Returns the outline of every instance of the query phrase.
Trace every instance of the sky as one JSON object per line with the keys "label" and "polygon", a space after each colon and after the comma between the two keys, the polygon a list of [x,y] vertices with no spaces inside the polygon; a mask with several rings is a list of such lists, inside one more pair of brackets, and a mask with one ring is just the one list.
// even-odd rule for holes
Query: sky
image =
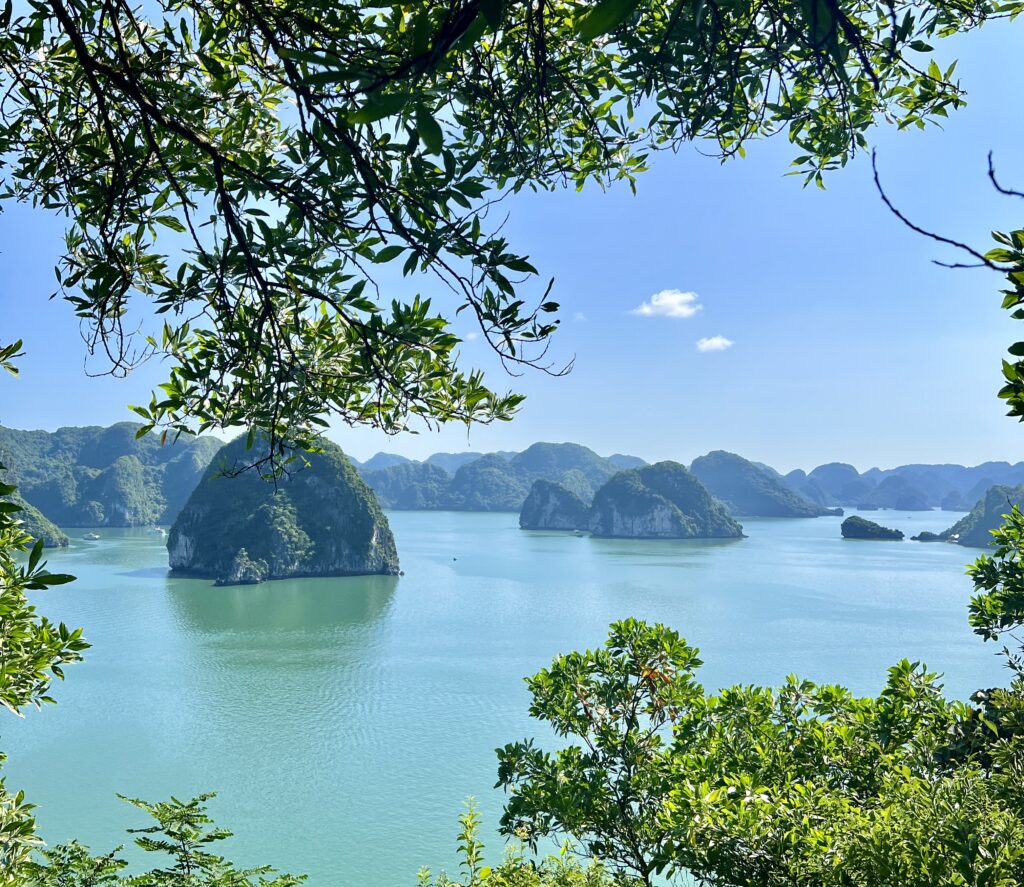
{"label": "sky", "polygon": [[[555,284],[552,297],[562,304],[562,324],[552,343],[553,360],[575,363],[571,374],[557,379],[536,371],[509,378],[478,338],[462,345],[462,364],[486,369],[491,386],[528,395],[515,421],[467,430],[463,425],[390,437],[373,430],[334,426],[328,434],[358,460],[383,450],[421,459],[436,451],[520,450],[536,441],[577,441],[605,455],[617,452],[687,462],[712,449],[727,449],[786,471],[839,460],[863,469],[915,462],[978,462],[1024,459],[1024,432],[998,401],[1000,358],[1024,330],[999,308],[1002,280],[990,270],[951,271],[931,262],[955,256],[904,227],[883,205],[873,185],[869,156],[862,155],[826,179],[827,191],[802,187],[800,178],[784,176],[796,151],[783,137],[748,146],[748,157],[721,164],[695,147],[657,156],[633,196],[627,187],[518,195],[506,201],[506,236]],[[1014,76],[1023,24],[999,23],[941,46],[940,61],[955,57],[969,104],[938,128],[906,133],[881,125],[870,133],[887,192],[906,214],[932,230],[988,249],[990,231],[1022,227],[1024,205],[994,193],[985,174],[990,149],[1006,183],[1024,186],[1024,122]],[[63,227],[60,220],[23,207],[9,207],[0,217],[0,339],[24,338],[26,353],[19,379],[0,379],[0,423],[23,429],[109,423],[133,418],[126,404],[146,402],[167,368],[154,360],[123,380],[92,376],[104,363],[89,360],[70,305],[50,298]],[[424,278],[398,280],[396,294],[410,296],[420,287],[448,317],[456,308]],[[457,333],[470,335],[468,321],[458,320]]]}

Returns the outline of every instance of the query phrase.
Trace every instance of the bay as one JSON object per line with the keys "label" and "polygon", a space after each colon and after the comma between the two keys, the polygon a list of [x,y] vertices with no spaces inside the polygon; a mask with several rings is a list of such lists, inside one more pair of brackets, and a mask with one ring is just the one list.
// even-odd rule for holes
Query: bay
{"label": "bay", "polygon": [[[94,647],[54,690],[60,705],[0,722],[0,748],[8,753],[7,782],[38,804],[42,835],[51,844],[77,836],[99,852],[130,841],[123,829],[147,824],[116,793],[153,800],[216,790],[211,809],[218,823],[236,832],[223,851],[237,861],[308,873],[311,885],[413,885],[419,866],[454,869],[457,816],[466,797],[477,796],[490,855],[501,853],[496,828],[503,798],[495,789],[495,747],[519,738],[547,734],[527,716],[528,696],[522,678],[548,664],[557,653],[601,644],[611,621],[630,615],[671,625],[702,650],[702,681],[709,690],[735,683],[777,683],[790,673],[871,693],[883,686],[886,667],[907,656],[944,673],[948,696],[964,698],[977,688],[1007,681],[994,647],[977,640],[965,622],[971,587],[963,568],[978,552],[944,544],[843,541],[838,518],[743,521],[748,538],[730,542],[651,542],[520,531],[514,514],[391,512],[405,576],[272,582],[254,587],[214,588],[210,582],[168,578],[163,540],[143,530],[101,530],[99,541],[83,541],[76,530],[70,550],[49,553],[50,568],[75,574],[79,581],[38,596],[41,611],[85,630]],[[878,512],[866,516],[911,533],[944,530],[959,514]]]}

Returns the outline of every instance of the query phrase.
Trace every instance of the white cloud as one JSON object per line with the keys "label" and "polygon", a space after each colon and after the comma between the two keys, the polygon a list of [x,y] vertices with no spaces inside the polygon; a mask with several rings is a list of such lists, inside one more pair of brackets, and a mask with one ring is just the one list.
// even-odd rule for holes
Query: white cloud
{"label": "white cloud", "polygon": [[582,312],[575,312],[573,315],[573,321],[578,323],[587,321],[586,315]]}
{"label": "white cloud", "polygon": [[696,343],[697,351],[704,352],[723,351],[731,347],[735,342],[719,334],[714,336],[701,338]]}
{"label": "white cloud", "polygon": [[675,289],[666,289],[655,294],[635,308],[629,313],[644,316],[663,316],[673,318],[691,318],[703,307],[698,304],[698,295],[693,292],[686,292]]}
{"label": "white cloud", "polygon": [[466,333],[464,337],[465,341],[473,341],[477,339],[479,335],[479,333],[475,331],[471,331]]}

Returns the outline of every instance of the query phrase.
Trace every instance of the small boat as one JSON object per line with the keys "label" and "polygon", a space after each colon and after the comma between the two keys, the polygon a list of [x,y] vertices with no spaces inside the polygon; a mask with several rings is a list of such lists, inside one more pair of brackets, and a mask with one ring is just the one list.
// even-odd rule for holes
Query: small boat
{"label": "small boat", "polygon": [[86,540],[92,541],[101,539],[100,535],[94,532],[85,533],[82,538]]}
{"label": "small boat", "polygon": [[162,537],[164,537],[167,535],[167,531],[161,527],[154,527],[149,530],[150,534]]}

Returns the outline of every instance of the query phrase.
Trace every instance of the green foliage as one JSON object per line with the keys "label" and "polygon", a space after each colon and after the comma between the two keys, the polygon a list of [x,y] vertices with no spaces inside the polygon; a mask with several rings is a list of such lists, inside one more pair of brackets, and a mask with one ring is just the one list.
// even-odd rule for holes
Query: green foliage
{"label": "green foliage", "polygon": [[[70,539],[54,523],[49,520],[38,510],[24,500],[19,492],[14,492],[1,498],[5,501],[13,503],[20,509],[18,516],[22,530],[30,536],[32,540],[42,540],[44,547],[62,547],[68,545]],[[0,478],[9,473],[5,471],[0,473]]]}
{"label": "green foliage", "polygon": [[999,773],[987,772],[970,754],[951,761],[949,739],[974,712],[961,704],[945,702],[935,676],[905,660],[891,669],[884,691],[876,698],[858,698],[836,685],[817,685],[791,677],[781,688],[734,687],[709,696],[696,681],[699,655],[672,630],[630,619],[615,624],[603,649],[565,655],[529,680],[532,715],[545,722],[565,744],[548,753],[529,740],[499,749],[499,784],[510,792],[501,829],[532,844],[547,836],[569,837],[613,869],[652,884],[656,878],[689,872],[703,884],[826,887],[857,884],[944,885],[1017,884],[1024,875],[1024,815],[1017,788],[1024,749],[1004,742]]}
{"label": "green foliage", "polygon": [[124,800],[149,815],[156,824],[129,830],[141,850],[169,857],[169,864],[138,875],[120,877],[119,873],[127,864],[117,856],[118,849],[104,856],[92,857],[89,850],[76,842],[44,851],[41,859],[26,865],[21,874],[23,887],[173,887],[294,887],[305,879],[290,875],[275,876],[270,866],[241,870],[210,849],[213,845],[231,836],[231,831],[215,827],[207,813],[206,802],[214,795],[206,794],[185,802],[174,798],[166,802],[152,803],[128,798]]}
{"label": "green foliage", "polygon": [[[2,94],[0,146],[9,160],[4,198],[28,201],[69,218],[66,251],[57,268],[60,287],[117,373],[136,363],[127,315],[133,298],[146,298],[167,321],[161,334],[143,345],[170,356],[170,377],[148,403],[134,408],[146,425],[186,433],[216,427],[264,428],[272,442],[312,443],[327,413],[397,432],[417,415],[428,421],[488,421],[511,417],[522,397],[492,393],[479,373],[460,370],[451,315],[465,309],[504,361],[537,365],[556,326],[557,303],[528,281],[537,271],[488,221],[488,208],[508,191],[633,180],[647,165],[649,152],[707,139],[723,158],[743,153],[747,141],[784,131],[797,152],[795,172],[815,183],[866,144],[866,132],[877,118],[919,128],[964,104],[953,70],[930,61],[931,41],[1019,11],[1018,0],[908,0],[880,6],[867,0],[770,0],[763,2],[604,0],[595,4],[478,0],[417,5],[359,0],[212,4],[181,0],[144,4],[52,1],[3,11],[0,50],[13,87]],[[392,262],[408,277],[423,275],[425,293],[402,297],[380,282]],[[442,314],[429,297],[447,298]]]}
{"label": "green foliage", "polygon": [[[1011,312],[1013,320],[1024,320],[1024,230],[1016,230],[1008,233],[994,232],[992,236],[999,246],[989,251],[984,257],[988,262],[1004,271],[1008,286],[1002,292],[1002,308]],[[1008,415],[1024,422],[1024,341],[1018,341],[1008,348],[1012,360],[1004,360],[1002,367],[1005,383],[997,395],[1007,402]]]}
{"label": "green foliage", "polygon": [[317,451],[292,464],[290,472],[271,484],[254,472],[240,470],[263,453],[258,442],[250,450],[246,436],[225,445],[208,469],[170,530],[167,541],[172,570],[229,582],[237,581],[237,557],[244,548],[246,562],[254,563],[263,579],[293,576],[342,575],[398,572],[398,556],[388,522],[375,497],[336,444],[322,440]]}
{"label": "green foliage", "polygon": [[507,848],[502,864],[492,867],[484,864],[483,854],[484,846],[479,836],[480,817],[471,798],[466,811],[459,817],[460,827],[458,847],[462,877],[455,881],[443,872],[434,879],[426,868],[419,872],[418,887],[537,887],[631,887],[633,880],[615,876],[596,861],[582,866],[564,845],[559,855],[552,855],[540,860],[527,860],[515,844]]}
{"label": "green foliage", "polygon": [[89,849],[75,840],[67,844],[41,850],[38,859],[32,861],[23,868],[21,876],[26,884],[32,887],[116,887],[124,883],[119,874],[128,864],[117,856],[120,848],[104,856],[93,857]]}
{"label": "green foliage", "polygon": [[[72,581],[73,577],[49,572],[43,559],[43,540],[37,540],[34,544],[19,520],[20,508],[17,503],[6,499],[17,491],[13,485],[0,482],[0,705],[18,715],[25,706],[54,702],[47,692],[54,678],[63,679],[63,667],[81,660],[81,654],[88,646],[82,638],[80,629],[71,630],[62,623],[57,625],[38,615],[27,594]],[[18,555],[28,551],[27,561],[22,562]]]}
{"label": "green foliage", "polygon": [[[64,679],[63,667],[81,660],[83,651],[88,647],[79,629],[70,630],[63,623],[56,625],[38,615],[27,594],[70,582],[73,577],[49,572],[43,559],[43,539],[33,542],[20,520],[21,508],[13,498],[17,491],[13,485],[0,482],[0,705],[19,716],[25,707],[54,702],[48,691],[54,678]],[[7,791],[4,780],[0,777],[0,887],[15,887],[18,883],[15,873],[39,842],[35,835],[34,806],[26,802],[23,793],[12,794]],[[0,753],[0,765],[6,759]]]}
{"label": "green foliage", "polygon": [[[1015,503],[1005,518],[1005,523],[991,532],[996,550],[990,555],[981,555],[968,569],[977,593],[971,600],[969,622],[976,633],[986,640],[998,640],[1007,636],[1016,639],[1014,632],[1024,626],[1024,514]],[[1004,646],[1008,662],[1019,678],[1024,676],[1024,660]]]}

